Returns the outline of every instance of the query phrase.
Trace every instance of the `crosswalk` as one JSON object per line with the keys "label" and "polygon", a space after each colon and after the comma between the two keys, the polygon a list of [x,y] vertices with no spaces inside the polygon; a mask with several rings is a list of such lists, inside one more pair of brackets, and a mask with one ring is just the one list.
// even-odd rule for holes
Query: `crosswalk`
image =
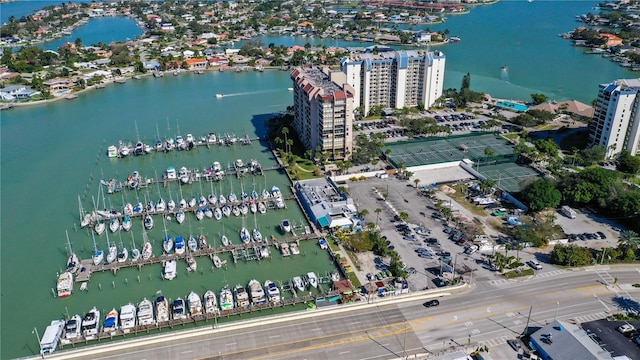
{"label": "crosswalk", "polygon": [[508,281],[510,280],[504,279],[499,279],[497,280],[490,280],[489,283],[494,286],[504,286],[512,282]]}
{"label": "crosswalk", "polygon": [[508,339],[512,338],[514,337],[502,336],[501,337],[493,338],[494,339],[483,340],[479,342],[479,345],[489,347],[501,345],[506,343]]}
{"label": "crosswalk", "polygon": [[599,313],[590,314],[581,316],[573,317],[572,319],[578,323],[584,323],[603,319],[607,317],[607,313],[603,312],[599,312]]}
{"label": "crosswalk", "polygon": [[566,270],[554,270],[550,271],[542,273],[538,273],[534,276],[537,278],[544,278],[548,277],[555,276],[568,273],[568,271]]}

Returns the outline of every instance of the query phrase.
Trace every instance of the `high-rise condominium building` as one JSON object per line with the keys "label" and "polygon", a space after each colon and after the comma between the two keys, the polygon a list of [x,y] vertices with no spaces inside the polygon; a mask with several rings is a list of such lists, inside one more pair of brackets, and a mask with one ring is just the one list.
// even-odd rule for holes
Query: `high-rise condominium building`
{"label": "high-rise condominium building", "polygon": [[333,72],[328,69],[311,68],[307,69],[297,68],[290,74],[293,81],[294,99],[294,119],[293,124],[300,139],[306,149],[314,151],[329,152],[334,159],[345,159],[349,157],[352,151],[352,125],[354,114],[354,89],[347,84],[343,72]]}
{"label": "high-rise condominium building", "polygon": [[347,81],[355,90],[355,108],[361,107],[362,112],[366,115],[373,106],[382,105],[389,108],[417,107],[420,103],[426,108],[431,107],[442,94],[445,68],[445,55],[439,51],[430,52],[424,51],[382,51],[377,53],[372,52],[354,53],[341,60],[341,69],[346,75]]}
{"label": "high-rise condominium building", "polygon": [[593,119],[589,126],[589,134],[591,146],[600,145],[606,148],[605,158],[613,158],[625,149],[633,155],[638,153],[640,138],[640,112],[638,108],[640,104],[640,79],[622,79],[609,84],[600,84]]}

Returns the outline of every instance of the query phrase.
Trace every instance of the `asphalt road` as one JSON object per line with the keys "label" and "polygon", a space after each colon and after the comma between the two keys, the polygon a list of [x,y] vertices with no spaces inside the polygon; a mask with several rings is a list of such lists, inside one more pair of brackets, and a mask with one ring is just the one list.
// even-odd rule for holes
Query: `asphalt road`
{"label": "asphalt road", "polygon": [[615,292],[602,281],[605,276],[617,277],[619,284],[627,284],[637,280],[640,269],[632,267],[617,267],[609,270],[589,271],[570,271],[553,276],[533,278],[527,281],[476,285],[469,291],[440,298],[440,306],[429,308],[422,307],[423,300],[387,304],[380,303],[366,309],[357,308],[337,314],[325,314],[315,311],[316,316],[305,318],[298,317],[283,323],[255,325],[248,328],[227,331],[206,329],[198,333],[175,334],[164,338],[161,342],[129,346],[125,343],[112,343],[91,347],[94,353],[61,352],[49,358],[106,359],[191,359],[195,358],[254,359],[337,359],[376,359],[397,358],[406,355],[433,353],[485,345],[516,357],[515,352],[505,348],[504,343],[523,331],[529,318],[529,326],[542,326],[555,318],[580,322],[604,318],[609,311],[616,310]]}

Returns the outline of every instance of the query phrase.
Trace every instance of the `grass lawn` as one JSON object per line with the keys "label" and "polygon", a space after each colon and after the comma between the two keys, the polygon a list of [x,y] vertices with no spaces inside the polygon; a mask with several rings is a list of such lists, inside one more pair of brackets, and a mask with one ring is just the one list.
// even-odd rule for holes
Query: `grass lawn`
{"label": "grass lawn", "polygon": [[484,209],[469,202],[466,197],[461,190],[465,185],[460,185],[453,188],[457,191],[452,194],[446,194],[449,196],[474,214],[480,216],[488,216]]}
{"label": "grass lawn", "polygon": [[506,273],[502,275],[508,279],[513,278],[525,276],[531,276],[535,274],[534,270],[532,269],[523,269],[519,274],[514,270]]}
{"label": "grass lawn", "polygon": [[510,133],[506,134],[504,134],[501,136],[509,140],[514,140],[520,137],[520,133]]}
{"label": "grass lawn", "polygon": [[355,273],[351,272],[349,272],[348,275],[349,279],[354,287],[357,289],[359,289],[362,285]]}

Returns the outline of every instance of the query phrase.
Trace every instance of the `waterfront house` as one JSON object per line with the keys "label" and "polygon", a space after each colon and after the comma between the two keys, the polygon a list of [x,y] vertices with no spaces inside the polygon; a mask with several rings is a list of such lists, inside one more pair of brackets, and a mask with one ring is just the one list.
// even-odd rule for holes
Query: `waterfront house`
{"label": "waterfront house", "polygon": [[190,70],[201,70],[206,69],[208,63],[206,58],[193,58],[185,60],[187,67]]}
{"label": "waterfront house", "polygon": [[195,54],[195,52],[191,50],[186,50],[182,52],[185,59],[189,59],[193,57]]}
{"label": "waterfront house", "polygon": [[314,29],[314,23],[307,21],[305,21],[299,24],[297,30],[300,32],[305,33],[312,32]]}
{"label": "waterfront house", "polygon": [[157,70],[161,68],[161,66],[158,60],[154,59],[153,59],[143,63],[144,68],[148,70]]}
{"label": "waterfront house", "polygon": [[431,41],[431,33],[426,31],[419,31],[414,34],[414,41],[420,43],[427,43]]}
{"label": "waterfront house", "polygon": [[53,93],[71,89],[73,87],[73,83],[69,79],[65,78],[58,77],[54,78],[44,82],[43,85],[45,85],[50,93]]}
{"label": "waterfront house", "polygon": [[4,88],[0,89],[0,100],[4,101],[27,100],[32,97],[36,95],[40,94],[40,92],[34,90],[24,85],[11,85]]}
{"label": "waterfront house", "polygon": [[603,38],[606,40],[605,46],[609,48],[617,46],[621,46],[623,43],[623,39],[613,34],[606,33],[602,33],[598,35],[600,36],[598,37]]}

